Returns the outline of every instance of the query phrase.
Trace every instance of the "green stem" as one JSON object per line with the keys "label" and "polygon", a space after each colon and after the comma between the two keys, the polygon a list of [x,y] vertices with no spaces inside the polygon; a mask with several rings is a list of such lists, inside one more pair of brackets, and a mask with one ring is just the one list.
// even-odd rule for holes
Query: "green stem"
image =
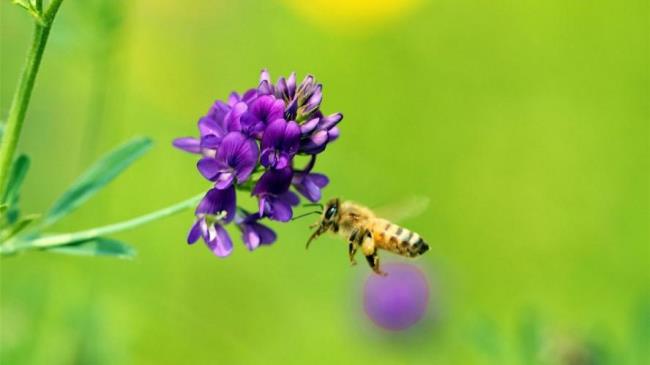
{"label": "green stem", "polygon": [[183,210],[196,205],[197,202],[206,194],[202,193],[198,195],[165,208],[122,222],[77,232],[53,235],[33,239],[26,241],[21,241],[14,243],[10,241],[0,247],[0,254],[10,254],[20,250],[53,247],[91,239],[106,235],[131,229],[158,219],[170,216]]}
{"label": "green stem", "polygon": [[[31,48],[27,57],[25,66],[19,80],[18,87],[13,98],[0,144],[0,196],[2,196],[6,188],[10,168],[18,142],[36,78],[54,18],[63,0],[53,0],[41,18],[37,18],[35,25],[34,35]],[[40,5],[40,0],[36,5]]]}

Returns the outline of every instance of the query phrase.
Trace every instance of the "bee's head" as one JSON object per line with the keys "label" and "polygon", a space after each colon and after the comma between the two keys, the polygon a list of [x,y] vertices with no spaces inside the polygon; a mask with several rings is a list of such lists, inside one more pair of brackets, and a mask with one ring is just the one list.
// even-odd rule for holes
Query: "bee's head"
{"label": "bee's head", "polygon": [[318,227],[317,228],[310,237],[307,243],[308,248],[312,240],[313,240],[322,234],[331,229],[335,232],[339,231],[338,230],[338,223],[340,216],[340,200],[337,198],[333,198],[324,206],[321,218],[314,226]]}
{"label": "bee's head", "polygon": [[334,198],[330,200],[325,206],[323,211],[321,225],[328,226],[338,221],[339,215],[339,211],[340,201],[338,198]]}

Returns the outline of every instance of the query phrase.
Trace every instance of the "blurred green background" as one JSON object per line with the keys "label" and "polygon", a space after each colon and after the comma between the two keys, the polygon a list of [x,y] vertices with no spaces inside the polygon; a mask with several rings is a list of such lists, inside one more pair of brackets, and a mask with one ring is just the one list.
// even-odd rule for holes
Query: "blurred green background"
{"label": "blurred green background", "polygon": [[[362,283],[369,271],[365,266],[349,267],[345,243],[324,237],[305,253],[309,219],[275,227],[280,237],[276,245],[249,253],[237,238],[233,256],[218,260],[202,245],[187,247],[184,237],[193,219],[191,211],[116,236],[134,244],[140,254],[133,261],[34,253],[1,260],[1,364],[157,364],[161,363],[288,364],[522,364],[551,363],[570,352],[586,352],[600,364],[644,364],[648,359],[650,332],[650,265],[648,155],[649,123],[648,1],[357,1],[203,1],[179,2],[94,0],[64,2],[50,38],[19,148],[33,159],[22,200],[25,212],[43,212],[86,166],[108,149],[137,134],[154,138],[156,147],[89,203],[55,228],[60,231],[80,229],[128,218],[180,201],[210,186],[195,170],[195,157],[170,148],[174,137],[196,134],[195,123],[214,100],[257,85],[259,69],[267,67],[273,76],[313,73],[325,85],[324,112],[343,111],[342,136],[319,160],[318,169],[332,177],[325,197],[340,196],[376,206],[416,194],[432,199],[426,214],[402,223],[425,236],[433,249],[416,262],[428,272],[434,291],[428,320],[406,333],[390,334],[373,326],[363,315],[360,302]],[[31,19],[22,9],[1,1],[1,111],[5,117],[31,37]],[[400,260],[384,253],[383,260]]]}

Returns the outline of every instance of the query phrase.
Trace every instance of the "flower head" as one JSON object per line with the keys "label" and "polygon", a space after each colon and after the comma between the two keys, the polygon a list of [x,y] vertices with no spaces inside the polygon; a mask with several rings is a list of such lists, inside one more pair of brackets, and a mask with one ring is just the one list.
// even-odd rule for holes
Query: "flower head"
{"label": "flower head", "polygon": [[[188,236],[188,243],[194,243],[201,237],[217,256],[228,256],[232,250],[232,241],[223,227],[234,220],[242,233],[242,240],[249,250],[276,241],[276,234],[260,222],[266,218],[287,223],[293,216],[293,208],[299,204],[300,199],[294,190],[310,201],[317,202],[321,197],[321,191],[330,181],[324,174],[312,172],[316,155],[322,153],[328,144],[338,138],[339,132],[337,125],[342,119],[342,114],[336,113],[326,116],[320,111],[323,98],[323,86],[310,75],[297,85],[295,72],[286,78],[282,77],[274,85],[267,71],[263,69],[258,87],[240,94],[233,91],[225,101],[216,100],[206,114],[198,120],[199,137],[185,137],[174,140],[173,145],[181,150],[201,155],[196,167],[201,175],[213,183],[213,187],[208,191],[196,210],[196,220]],[[235,216],[237,190],[252,191],[252,195],[258,200],[258,212]],[[310,157],[308,166],[301,170],[294,169],[294,161],[297,155],[306,155]]]}

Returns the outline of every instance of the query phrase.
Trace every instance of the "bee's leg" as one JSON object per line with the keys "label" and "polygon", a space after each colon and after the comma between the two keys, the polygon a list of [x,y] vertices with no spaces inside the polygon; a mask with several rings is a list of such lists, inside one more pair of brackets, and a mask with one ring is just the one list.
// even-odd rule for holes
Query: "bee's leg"
{"label": "bee's leg", "polygon": [[315,230],[309,238],[306,244],[306,249],[308,249],[311,242],[317,238],[324,233],[327,229],[325,226],[321,225],[319,225],[316,231]]}
{"label": "bee's leg", "polygon": [[369,255],[366,255],[366,258],[370,266],[375,273],[380,275],[382,276],[386,276],[387,274],[380,269],[379,260],[379,258],[376,251]]}
{"label": "bee's leg", "polygon": [[355,255],[359,246],[358,241],[359,230],[354,230],[350,236],[349,239],[349,258],[352,265],[356,265],[357,264],[355,259],[354,258]]}
{"label": "bee's leg", "polygon": [[374,272],[385,277],[387,274],[382,271],[379,266],[379,258],[377,254],[377,250],[374,243],[371,232],[366,230],[361,237],[361,247],[364,254],[370,266]]}
{"label": "bee's leg", "polygon": [[354,242],[350,242],[349,245],[349,257],[351,264],[352,265],[356,265],[357,263],[354,257],[357,251],[358,246]]}

